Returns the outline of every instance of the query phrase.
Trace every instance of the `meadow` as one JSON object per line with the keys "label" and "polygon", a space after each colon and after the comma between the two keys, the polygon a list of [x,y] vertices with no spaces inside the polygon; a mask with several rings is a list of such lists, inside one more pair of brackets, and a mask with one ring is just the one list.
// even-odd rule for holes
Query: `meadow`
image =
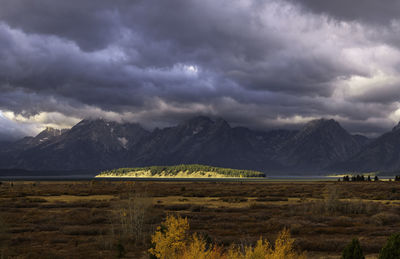
{"label": "meadow", "polygon": [[94,180],[92,181],[49,182],[41,181],[3,181],[0,186],[0,258],[149,258],[148,250],[151,246],[151,236],[163,220],[169,215],[187,218],[192,233],[197,233],[208,242],[227,248],[234,244],[239,248],[255,244],[261,236],[272,244],[280,231],[286,229],[290,231],[296,250],[307,252],[307,258],[340,258],[342,250],[356,236],[367,258],[376,258],[389,236],[400,231],[400,182],[394,182],[255,182],[146,182]]}

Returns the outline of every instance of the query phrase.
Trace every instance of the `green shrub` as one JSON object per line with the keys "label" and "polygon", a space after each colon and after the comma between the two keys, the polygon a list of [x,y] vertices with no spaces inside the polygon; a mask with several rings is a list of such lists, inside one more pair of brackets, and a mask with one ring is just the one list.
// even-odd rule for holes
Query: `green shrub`
{"label": "green shrub", "polygon": [[120,240],[117,244],[116,249],[117,247],[117,258],[121,258],[124,257],[125,253],[125,249],[122,243],[121,242]]}
{"label": "green shrub", "polygon": [[365,258],[362,251],[359,241],[356,238],[352,240],[352,242],[347,245],[343,251],[341,259],[363,259]]}
{"label": "green shrub", "polygon": [[391,259],[400,258],[400,234],[394,234],[389,238],[387,243],[386,244],[382,249],[379,255],[379,259]]}

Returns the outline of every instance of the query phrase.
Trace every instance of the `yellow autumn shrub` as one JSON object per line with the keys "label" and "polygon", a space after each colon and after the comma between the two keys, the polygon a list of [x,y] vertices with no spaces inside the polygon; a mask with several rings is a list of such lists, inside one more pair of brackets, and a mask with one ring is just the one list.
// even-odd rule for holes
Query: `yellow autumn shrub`
{"label": "yellow autumn shrub", "polygon": [[204,239],[203,239],[196,234],[194,234],[191,239],[191,240],[178,259],[187,259],[191,258],[202,259],[228,259],[229,257],[224,253],[222,248],[218,246],[210,244],[208,244],[208,248]]}
{"label": "yellow autumn shrub", "polygon": [[289,230],[283,229],[279,234],[276,240],[274,250],[271,246],[267,240],[259,239],[254,247],[250,246],[245,247],[243,253],[236,247],[231,247],[227,252],[229,259],[305,259],[306,257],[305,253],[300,253],[296,252],[293,245],[295,239],[291,238]]}
{"label": "yellow autumn shrub", "polygon": [[305,253],[297,253],[294,249],[294,239],[292,238],[288,229],[283,229],[279,234],[275,242],[275,248],[267,258],[270,259],[305,259],[306,257]]}
{"label": "yellow autumn shrub", "polygon": [[243,259],[263,259],[268,258],[267,256],[273,253],[273,252],[268,241],[263,241],[263,239],[261,237],[257,242],[255,247],[254,248],[250,246],[246,247],[244,252]]}
{"label": "yellow autumn shrub", "polygon": [[160,226],[152,237],[154,247],[149,250],[150,253],[161,259],[249,259],[306,259],[305,253],[299,253],[293,248],[294,240],[290,235],[289,230],[285,229],[280,232],[276,240],[274,250],[267,240],[259,239],[255,246],[246,246],[243,250],[236,246],[232,246],[225,251],[220,247],[210,244],[208,246],[204,239],[195,234],[188,236],[189,225],[187,220],[179,217],[168,216],[164,223]]}
{"label": "yellow autumn shrub", "polygon": [[174,259],[178,258],[185,248],[187,244],[189,235],[188,234],[189,226],[187,218],[183,218],[179,217],[175,218],[174,216],[167,216],[166,220],[165,220],[161,226],[157,227],[156,231],[152,237],[153,248],[149,249],[149,252],[158,258],[163,259]]}

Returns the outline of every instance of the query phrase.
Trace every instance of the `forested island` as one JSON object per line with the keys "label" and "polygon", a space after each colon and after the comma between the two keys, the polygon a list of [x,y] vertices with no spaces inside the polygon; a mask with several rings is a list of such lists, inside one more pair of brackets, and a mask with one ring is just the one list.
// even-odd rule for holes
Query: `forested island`
{"label": "forested island", "polygon": [[258,171],[248,170],[235,169],[216,167],[204,165],[194,164],[187,164],[189,165],[181,164],[183,165],[167,166],[152,166],[148,167],[126,168],[121,168],[104,171],[97,175],[96,177],[154,177],[177,178],[184,178],[188,177],[195,178],[220,178],[233,177],[237,178],[244,177],[265,177],[264,173]]}

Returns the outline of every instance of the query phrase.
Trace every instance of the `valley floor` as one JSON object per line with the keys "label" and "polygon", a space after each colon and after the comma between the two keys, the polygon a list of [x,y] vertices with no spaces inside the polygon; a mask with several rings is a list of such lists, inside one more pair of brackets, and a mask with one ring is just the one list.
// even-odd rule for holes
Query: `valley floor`
{"label": "valley floor", "polygon": [[145,182],[123,181],[94,181],[49,182],[19,181],[9,182],[4,180],[0,186],[0,258],[16,257],[21,258],[113,258],[119,256],[126,258],[148,258],[147,250],[150,246],[150,236],[166,216],[171,213],[188,218],[191,231],[201,234],[208,240],[223,246],[253,244],[261,235],[272,242],[283,228],[288,228],[295,239],[295,244],[298,249],[307,252],[309,258],[339,258],[344,247],[353,237],[358,237],[367,258],[376,258],[381,248],[391,234],[400,232],[400,182],[361,182],[357,183],[329,182],[188,182]]}

